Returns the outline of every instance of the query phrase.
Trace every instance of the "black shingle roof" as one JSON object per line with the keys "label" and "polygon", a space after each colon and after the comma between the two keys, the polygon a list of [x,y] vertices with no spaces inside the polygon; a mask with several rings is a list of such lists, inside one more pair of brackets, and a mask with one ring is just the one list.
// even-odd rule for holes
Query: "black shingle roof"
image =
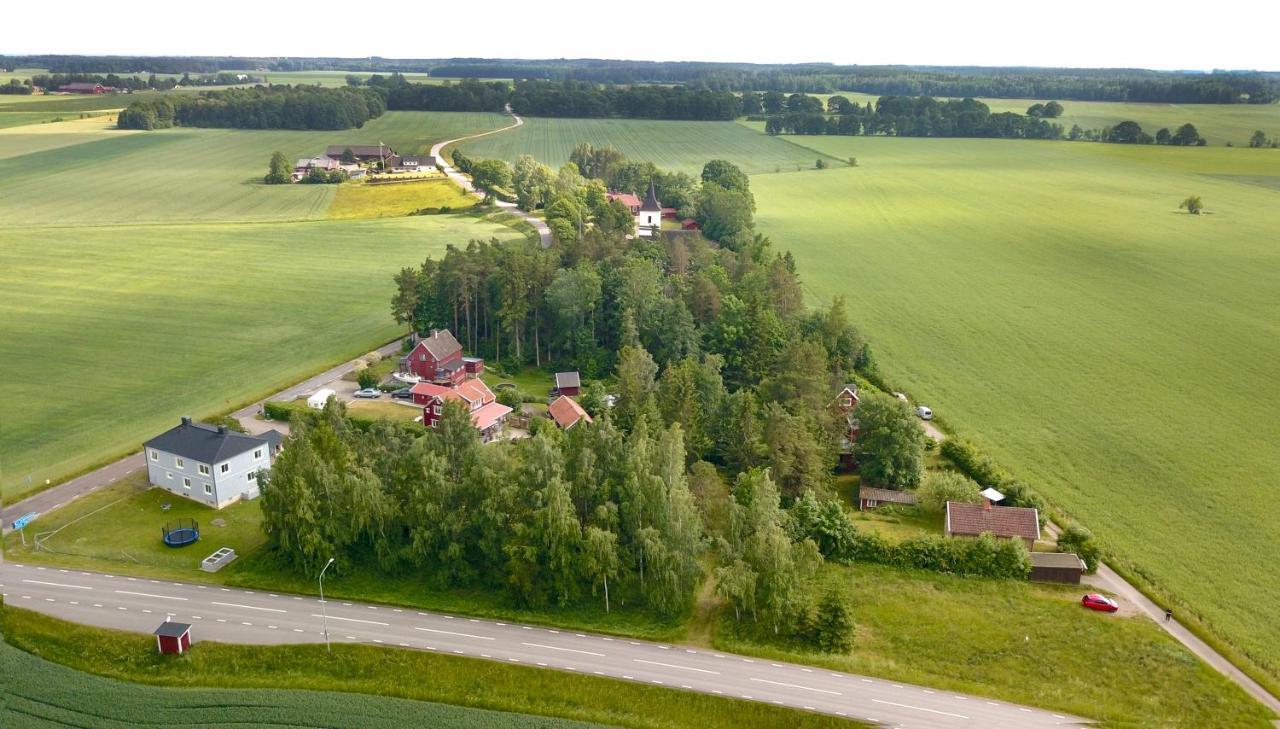
{"label": "black shingle roof", "polygon": [[171,621],[164,621],[154,632],[155,636],[176,638],[180,637],[185,633],[190,630],[191,624],[180,623]]}
{"label": "black shingle roof", "polygon": [[203,463],[213,465],[258,447],[269,444],[270,440],[264,437],[247,435],[201,423],[194,423],[187,417],[179,425],[144,443],[144,447],[169,453]]}
{"label": "black shingle roof", "polygon": [[656,197],[656,192],[653,180],[651,179],[648,191],[640,209],[643,211],[661,211],[661,206]]}

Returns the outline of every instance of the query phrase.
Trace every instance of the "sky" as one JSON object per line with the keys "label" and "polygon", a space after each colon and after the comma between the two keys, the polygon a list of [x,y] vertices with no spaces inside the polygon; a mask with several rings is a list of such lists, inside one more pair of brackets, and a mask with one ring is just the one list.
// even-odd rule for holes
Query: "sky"
{"label": "sky", "polygon": [[812,62],[863,64],[1095,67],[1210,70],[1214,68],[1280,70],[1280,54],[1271,31],[1277,14],[1272,3],[1261,0],[1222,0],[1208,5],[1177,0],[1158,4],[1088,0],[1068,4],[997,0],[886,2],[816,0],[798,5],[754,0],[630,0],[626,3],[577,0],[430,2],[402,0],[335,1],[225,0],[214,5],[128,0],[109,3],[63,0],[54,19],[40,3],[20,2],[6,8],[0,21],[0,54],[321,56],[411,58],[485,57],[727,61],[773,63]]}

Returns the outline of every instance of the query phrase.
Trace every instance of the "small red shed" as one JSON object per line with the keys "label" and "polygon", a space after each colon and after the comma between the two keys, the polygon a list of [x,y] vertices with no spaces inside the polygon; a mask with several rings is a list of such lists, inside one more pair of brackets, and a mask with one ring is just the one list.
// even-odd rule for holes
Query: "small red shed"
{"label": "small red shed", "polygon": [[181,654],[189,650],[191,641],[190,636],[191,624],[179,623],[166,620],[155,632],[158,649],[161,654]]}
{"label": "small red shed", "polygon": [[559,395],[572,396],[577,396],[580,394],[581,382],[579,373],[575,371],[569,372],[557,372],[555,375],[555,384],[556,390]]}

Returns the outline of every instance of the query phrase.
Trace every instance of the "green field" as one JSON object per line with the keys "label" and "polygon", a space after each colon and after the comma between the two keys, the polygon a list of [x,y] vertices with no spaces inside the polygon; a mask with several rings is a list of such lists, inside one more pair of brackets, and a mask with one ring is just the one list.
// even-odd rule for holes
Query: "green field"
{"label": "green field", "polygon": [[697,174],[708,159],[727,159],[751,174],[812,168],[819,155],[780,138],[762,135],[733,122],[697,122],[608,119],[566,119],[526,118],[523,127],[459,144],[466,154],[478,158],[497,158],[513,162],[519,154],[529,154],[546,164],[557,167],[567,161],[575,145],[581,142],[616,146],[631,160],[652,162],[660,168]]}
{"label": "green field", "polygon": [[[1280,623],[1266,614],[1280,599],[1280,563],[1266,557],[1280,540],[1270,494],[1280,477],[1274,413],[1280,408],[1275,364],[1280,353],[1280,199],[1280,152],[1270,150],[1146,148],[1099,144],[984,140],[811,137],[801,141],[836,157],[857,156],[862,166],[785,177],[754,176],[759,228],[793,253],[813,300],[843,295],[893,381],[1077,516],[1154,581],[1191,606],[1180,615],[1198,614],[1280,679]],[[1197,217],[1178,212],[1178,202],[1191,193],[1204,196],[1210,214]]]}
{"label": "green field", "polygon": [[[282,151],[291,159],[321,154],[328,144],[385,142],[401,154],[426,150],[435,141],[505,125],[505,118],[496,114],[462,114],[415,112],[390,112],[357,130],[331,132],[204,129],[174,129],[140,134],[107,129],[100,123],[93,134],[54,149],[40,148],[49,144],[16,131],[0,136],[0,225],[120,224],[231,221],[300,220],[323,218],[336,189],[328,185],[266,185],[261,182],[272,151]],[[54,136],[41,129],[41,137]]]}
{"label": "green field", "polygon": [[1106,727],[1220,728],[1269,728],[1269,712],[1224,677],[1197,659],[1148,619],[1095,613],[1079,607],[1080,587],[965,578],[871,565],[852,566],[825,565],[814,590],[836,589],[846,595],[857,630],[854,649],[847,654],[829,654],[777,643],[766,626],[745,624],[741,635],[734,630],[731,611],[723,611],[715,642],[717,648],[951,690],[974,693],[1097,719]]}
{"label": "green field", "polygon": [[369,729],[402,729],[407,726],[446,726],[461,729],[585,729],[595,725],[559,719],[473,709],[362,694],[304,690],[242,689],[235,690],[163,688],[112,680],[76,671],[23,652],[0,641],[0,672],[6,676],[4,701],[0,701],[0,724],[9,729],[50,729],[85,726],[101,729],[126,729],[140,725],[269,727],[286,726],[299,728],[362,727]]}
{"label": "green field", "polygon": [[[5,499],[129,451],[185,414],[201,416],[278,389],[345,358],[365,352],[401,333],[387,313],[392,271],[474,237],[517,237],[510,228],[467,217],[424,216],[408,218],[280,224],[0,228],[0,372],[0,400],[6,403],[4,427],[0,431]],[[146,200],[123,194],[141,209]]]}

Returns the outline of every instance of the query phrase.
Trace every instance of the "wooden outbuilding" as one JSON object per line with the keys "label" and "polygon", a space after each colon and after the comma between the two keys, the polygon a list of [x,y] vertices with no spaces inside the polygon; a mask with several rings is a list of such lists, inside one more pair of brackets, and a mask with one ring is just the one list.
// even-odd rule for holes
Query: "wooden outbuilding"
{"label": "wooden outbuilding", "polygon": [[859,497],[858,506],[859,510],[871,510],[887,504],[896,504],[914,506],[918,502],[914,493],[894,490],[861,486],[859,490]]}
{"label": "wooden outbuilding", "polygon": [[1030,555],[1032,566],[1029,576],[1031,581],[1067,584],[1080,584],[1086,566],[1077,554],[1069,553],[1032,552]]}
{"label": "wooden outbuilding", "polygon": [[191,639],[190,634],[191,624],[179,623],[166,620],[153,632],[157,638],[157,646],[160,654],[182,654],[190,649]]}
{"label": "wooden outbuilding", "polygon": [[555,375],[555,385],[556,393],[563,396],[570,396],[572,397],[580,395],[581,382],[579,373],[576,371],[558,372]]}

